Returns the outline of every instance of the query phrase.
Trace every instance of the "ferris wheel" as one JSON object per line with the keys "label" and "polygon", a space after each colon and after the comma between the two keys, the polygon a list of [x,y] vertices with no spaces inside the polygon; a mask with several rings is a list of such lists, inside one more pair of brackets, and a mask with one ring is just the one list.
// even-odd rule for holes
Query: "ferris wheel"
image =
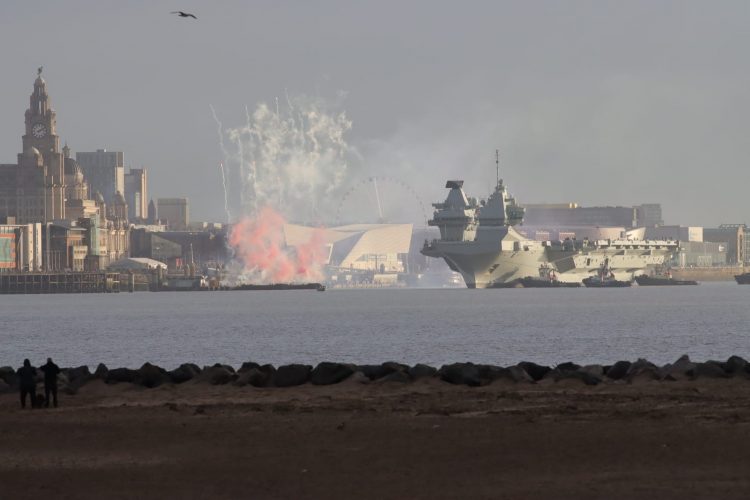
{"label": "ferris wheel", "polygon": [[428,218],[424,203],[414,188],[407,183],[393,176],[378,175],[367,177],[351,185],[341,198],[336,210],[335,219],[336,225],[355,223],[411,223],[417,226],[426,226]]}

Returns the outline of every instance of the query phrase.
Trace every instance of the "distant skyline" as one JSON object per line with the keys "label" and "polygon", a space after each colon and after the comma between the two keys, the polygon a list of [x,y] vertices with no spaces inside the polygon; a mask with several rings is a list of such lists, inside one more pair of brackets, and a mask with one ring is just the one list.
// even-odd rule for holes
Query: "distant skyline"
{"label": "distant skyline", "polygon": [[[127,2],[76,0],[44,3],[7,0],[0,4],[0,44],[5,47],[0,84],[0,163],[14,163],[20,150],[24,114],[38,66],[43,66],[61,138],[73,151],[124,150],[127,167],[149,169],[149,194],[154,197],[189,197],[191,220],[226,220],[219,166],[222,157],[211,105],[227,129],[244,125],[246,110],[291,94],[322,98],[352,121],[345,140],[357,153],[360,162],[349,170],[348,185],[372,175],[394,176],[413,188],[425,204],[443,200],[446,178],[464,178],[468,195],[486,197],[495,179],[494,150],[501,149],[501,174],[520,203],[576,202],[582,205],[628,205],[662,203],[665,222],[705,226],[750,221],[747,199],[750,117],[750,65],[745,51],[750,44],[750,3],[739,1],[703,2],[684,1],[458,2],[235,1]],[[179,10],[194,13],[199,19],[181,19],[169,12]]]}

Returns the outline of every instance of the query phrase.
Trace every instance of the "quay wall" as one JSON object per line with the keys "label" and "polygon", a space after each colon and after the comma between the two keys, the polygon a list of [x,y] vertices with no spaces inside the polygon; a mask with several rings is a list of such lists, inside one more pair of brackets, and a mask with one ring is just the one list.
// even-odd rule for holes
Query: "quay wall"
{"label": "quay wall", "polygon": [[671,273],[675,279],[684,280],[707,281],[734,281],[734,276],[746,272],[746,268],[742,266],[723,266],[721,267],[705,267],[683,268],[672,268]]}

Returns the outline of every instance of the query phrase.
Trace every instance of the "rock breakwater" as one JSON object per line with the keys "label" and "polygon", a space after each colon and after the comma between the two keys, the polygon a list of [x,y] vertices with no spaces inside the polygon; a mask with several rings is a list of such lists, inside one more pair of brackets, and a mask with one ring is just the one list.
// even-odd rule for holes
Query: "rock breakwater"
{"label": "rock breakwater", "polygon": [[[171,370],[147,362],[137,369],[122,367],[111,369],[100,363],[92,373],[87,366],[64,368],[59,377],[60,389],[68,394],[75,394],[80,387],[93,380],[100,380],[107,384],[132,384],[151,389],[166,384],[194,384],[247,386],[263,388],[282,388],[308,384],[316,386],[337,384],[347,380],[354,380],[360,383],[409,383],[426,379],[435,379],[451,384],[472,387],[481,386],[501,381],[523,384],[552,383],[571,381],[590,386],[602,384],[628,384],[646,382],[666,382],[683,380],[740,378],[750,380],[750,363],[742,357],[732,356],[725,361],[696,362],[684,355],[673,363],[659,366],[644,359],[633,361],[619,361],[610,365],[581,365],[571,362],[564,362],[554,366],[541,365],[531,362],[523,362],[510,366],[499,366],[466,362],[447,364],[438,368],[422,364],[412,366],[395,362],[367,365],[330,362],[322,362],[317,365],[291,364],[275,367],[269,364],[261,365],[254,362],[245,362],[237,369],[229,365],[219,364],[201,367],[191,363],[185,363]],[[0,393],[18,390],[18,379],[15,368],[0,366]],[[44,380],[40,370],[37,377],[39,384]]]}

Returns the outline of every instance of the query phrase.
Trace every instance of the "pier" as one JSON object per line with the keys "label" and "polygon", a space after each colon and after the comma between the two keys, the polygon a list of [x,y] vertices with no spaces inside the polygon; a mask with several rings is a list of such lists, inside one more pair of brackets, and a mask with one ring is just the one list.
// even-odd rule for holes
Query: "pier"
{"label": "pier", "polygon": [[10,274],[0,273],[0,294],[48,294],[71,293],[118,293],[120,289],[120,274],[104,272],[77,272],[75,273],[16,273]]}

